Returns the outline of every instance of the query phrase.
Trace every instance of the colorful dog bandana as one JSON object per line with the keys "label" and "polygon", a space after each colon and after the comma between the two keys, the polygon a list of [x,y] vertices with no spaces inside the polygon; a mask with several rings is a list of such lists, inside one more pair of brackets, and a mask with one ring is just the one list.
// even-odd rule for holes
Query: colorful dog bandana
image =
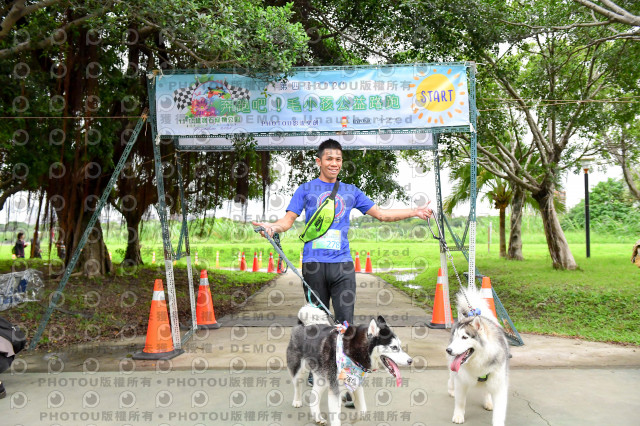
{"label": "colorful dog bandana", "polygon": [[338,334],[336,344],[336,359],[338,375],[338,379],[343,380],[346,388],[352,392],[360,386],[366,377],[366,373],[370,371],[364,368],[352,360],[344,353],[343,346],[343,341],[344,333],[349,326],[346,322],[342,325],[337,325]]}

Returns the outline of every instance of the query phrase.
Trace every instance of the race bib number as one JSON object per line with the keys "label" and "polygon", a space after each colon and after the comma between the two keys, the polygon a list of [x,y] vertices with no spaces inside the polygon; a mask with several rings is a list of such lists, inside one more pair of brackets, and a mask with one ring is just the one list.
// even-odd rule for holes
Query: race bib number
{"label": "race bib number", "polygon": [[340,230],[334,229],[329,229],[326,234],[312,242],[312,248],[315,249],[340,250],[341,246],[341,234]]}
{"label": "race bib number", "polygon": [[349,368],[345,368],[338,374],[338,379],[343,381],[345,386],[352,392],[360,386],[364,378],[363,375],[364,373],[359,374],[350,370]]}

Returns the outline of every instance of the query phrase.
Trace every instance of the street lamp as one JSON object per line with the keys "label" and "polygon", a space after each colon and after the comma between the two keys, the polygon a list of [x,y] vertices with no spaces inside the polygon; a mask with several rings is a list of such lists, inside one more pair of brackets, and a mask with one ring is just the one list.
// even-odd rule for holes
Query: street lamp
{"label": "street lamp", "polygon": [[590,259],[590,221],[589,198],[589,186],[588,179],[589,165],[593,162],[593,158],[586,157],[582,158],[580,162],[583,168],[584,173],[585,193],[585,222],[586,244],[586,257]]}

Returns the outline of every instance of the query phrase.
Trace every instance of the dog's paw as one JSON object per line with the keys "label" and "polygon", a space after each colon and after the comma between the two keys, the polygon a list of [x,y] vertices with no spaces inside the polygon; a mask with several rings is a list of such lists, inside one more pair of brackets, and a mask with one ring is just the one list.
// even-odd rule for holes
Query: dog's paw
{"label": "dog's paw", "polygon": [[454,413],[452,420],[452,422],[456,424],[460,424],[464,423],[464,414],[462,413]]}
{"label": "dog's paw", "polygon": [[490,394],[487,394],[484,401],[483,408],[488,411],[492,411],[493,409],[493,404],[492,399]]}
{"label": "dog's paw", "polygon": [[319,415],[315,418],[315,422],[318,424],[322,425],[326,425],[327,424],[327,420],[323,417],[320,415]]}
{"label": "dog's paw", "polygon": [[300,400],[294,400],[292,403],[292,405],[294,408],[298,408],[302,407],[302,401]]}
{"label": "dog's paw", "polygon": [[449,396],[451,397],[455,397],[454,389],[449,388],[448,391]]}

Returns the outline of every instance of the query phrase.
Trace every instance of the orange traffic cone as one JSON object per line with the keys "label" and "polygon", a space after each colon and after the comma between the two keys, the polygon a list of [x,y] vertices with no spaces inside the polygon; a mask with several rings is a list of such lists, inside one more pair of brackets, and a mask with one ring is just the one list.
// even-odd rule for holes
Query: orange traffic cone
{"label": "orange traffic cone", "polygon": [[246,271],[247,267],[246,263],[245,254],[246,253],[242,252],[240,263],[240,270],[242,271]]}
{"label": "orange traffic cone", "polygon": [[365,269],[365,273],[372,273],[372,267],[370,255],[370,252],[367,252],[367,255]]}
{"label": "orange traffic cone", "polygon": [[[446,328],[445,309],[445,301],[443,285],[444,285],[444,279],[441,267],[439,269],[437,279],[436,290],[432,318],[431,322],[427,326],[433,329],[442,329]],[[453,323],[451,312],[450,303],[449,305],[449,313],[450,323]]]}
{"label": "orange traffic cone", "polygon": [[482,280],[482,284],[481,293],[482,297],[485,299],[494,316],[497,317],[491,284],[489,277],[485,276]]}
{"label": "orange traffic cone", "polygon": [[210,288],[209,284],[207,271],[203,269],[201,272],[199,289],[198,291],[196,311],[197,325],[198,329],[217,329],[221,327],[216,321]]}
{"label": "orange traffic cone", "polygon": [[163,285],[161,279],[156,279],[155,281],[145,345],[143,351],[134,354],[132,358],[138,360],[166,360],[171,359],[183,353],[183,349],[174,349],[171,330],[166,303],[164,295]]}
{"label": "orange traffic cone", "polygon": [[252,268],[252,272],[256,272],[259,271],[259,265],[258,261],[257,252],[254,252],[254,256]]}
{"label": "orange traffic cone", "polygon": [[283,272],[281,268],[281,258],[279,254],[278,258],[277,269],[277,273],[279,274],[283,273]]}
{"label": "orange traffic cone", "polygon": [[268,268],[267,272],[270,273],[271,273],[275,272],[274,265],[273,253],[271,252],[270,251],[270,256],[268,262]]}
{"label": "orange traffic cone", "polygon": [[361,267],[360,259],[359,254],[360,253],[356,252],[355,261],[355,272],[362,272]]}

